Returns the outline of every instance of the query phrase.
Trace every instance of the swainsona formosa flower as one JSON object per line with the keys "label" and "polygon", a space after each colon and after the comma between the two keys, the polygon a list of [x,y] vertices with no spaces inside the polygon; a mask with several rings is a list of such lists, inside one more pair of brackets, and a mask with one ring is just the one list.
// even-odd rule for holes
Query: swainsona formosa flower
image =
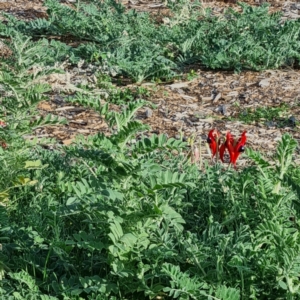
{"label": "swainsona formosa flower", "polygon": [[239,139],[235,140],[231,133],[227,132],[225,141],[219,147],[220,137],[220,133],[215,129],[213,129],[209,131],[209,132],[207,140],[208,143],[212,154],[212,158],[218,155],[218,151],[222,162],[224,162],[224,155],[226,150],[228,151],[230,158],[230,163],[234,165],[234,167],[236,167],[236,163],[238,158],[242,151],[243,152],[244,152],[247,139],[246,135],[246,131],[244,131],[241,135]]}
{"label": "swainsona formosa flower", "polygon": [[247,139],[246,135],[246,131],[244,131],[241,135],[239,139],[237,140],[234,139],[230,132],[227,132],[225,141],[220,147],[220,158],[223,163],[224,161],[224,154],[226,149],[228,150],[230,158],[230,163],[232,163],[236,168],[236,162],[241,152],[244,152]]}
{"label": "swainsona formosa flower", "polygon": [[210,130],[208,135],[207,142],[208,143],[212,154],[212,159],[216,154],[217,156],[219,144],[220,133],[215,129],[211,129],[213,130]]}

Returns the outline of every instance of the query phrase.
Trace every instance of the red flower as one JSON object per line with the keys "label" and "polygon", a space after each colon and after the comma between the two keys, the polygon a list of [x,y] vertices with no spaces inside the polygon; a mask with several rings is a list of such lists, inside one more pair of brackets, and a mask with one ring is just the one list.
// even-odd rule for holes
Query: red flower
{"label": "red flower", "polygon": [[217,154],[218,150],[219,141],[220,133],[215,129],[211,129],[213,130],[210,130],[208,135],[207,142],[208,143],[212,154],[212,158]]}
{"label": "red flower", "polygon": [[0,120],[0,126],[2,127],[6,127],[7,125],[4,121]]}
{"label": "red flower", "polygon": [[224,154],[226,149],[228,150],[230,157],[230,161],[231,163],[234,159],[234,148],[233,143],[234,145],[234,139],[230,132],[227,132],[226,137],[226,138],[225,142],[221,145],[219,150],[220,152],[220,158],[223,163],[224,163]]}
{"label": "red flower", "polygon": [[241,152],[244,152],[247,139],[246,135],[246,131],[244,131],[241,135],[241,136],[236,142],[230,132],[227,132],[225,141],[220,147],[220,158],[223,163],[224,161],[224,154],[226,149],[228,150],[230,157],[230,163],[232,163],[236,168],[236,162]]}

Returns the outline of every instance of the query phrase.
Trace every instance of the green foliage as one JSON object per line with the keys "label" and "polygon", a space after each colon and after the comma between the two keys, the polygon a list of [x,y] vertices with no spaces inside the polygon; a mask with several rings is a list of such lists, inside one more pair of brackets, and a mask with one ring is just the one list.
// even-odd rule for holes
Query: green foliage
{"label": "green foliage", "polygon": [[[222,20],[216,19],[212,20],[211,28],[214,29],[207,31],[208,44],[204,46],[201,57],[204,64],[213,68],[231,69],[233,68],[238,71],[242,69],[250,69],[259,70],[267,68],[275,68],[287,64],[292,64],[299,59],[298,41],[299,37],[299,29],[298,24],[291,22],[286,22],[280,25],[280,13],[268,15],[268,6],[266,3],[258,8],[251,7],[244,4],[240,4],[244,11],[240,14],[229,9],[225,14],[226,18]],[[195,42],[203,37],[203,33],[200,29]],[[291,43],[287,47],[287,42],[290,38]]]}
{"label": "green foliage", "polygon": [[201,299],[201,294],[205,294],[204,290],[208,288],[207,284],[200,282],[195,278],[190,278],[189,274],[181,272],[179,267],[166,263],[162,266],[162,272],[171,278],[171,287],[164,288],[164,291],[169,293],[169,297],[170,296],[175,299],[180,297],[180,299]]}
{"label": "green foliage", "polygon": [[29,151],[31,151],[31,146],[25,142],[24,135],[32,132],[36,128],[48,125],[61,124],[66,124],[65,120],[51,115],[43,117],[37,115],[37,106],[39,102],[47,99],[46,93],[50,91],[50,86],[44,80],[45,76],[57,72],[62,72],[59,69],[46,65],[48,62],[45,58],[44,54],[45,40],[34,43],[28,37],[24,36],[18,32],[13,32],[11,36],[11,41],[9,45],[13,54],[8,58],[2,61],[0,65],[1,96],[0,115],[0,120],[6,124],[0,128],[0,137],[1,145],[6,144],[9,151],[4,150],[6,147],[1,146],[0,151],[1,168],[0,175],[2,179],[0,186],[0,202],[3,199],[7,200],[9,196],[8,189],[14,189],[20,185],[25,185],[32,181],[26,177],[28,173],[26,166],[26,162],[29,158]]}
{"label": "green foliage", "polygon": [[150,92],[146,89],[142,87],[137,87],[132,90],[128,88],[116,90],[112,92],[108,100],[109,102],[120,105],[125,104],[129,102],[132,102],[138,99],[148,98],[150,96]]}
{"label": "green foliage", "polygon": [[121,113],[114,113],[102,108],[101,102],[93,102],[81,97],[81,104],[92,105],[115,128],[109,138],[99,134],[86,138],[81,137],[75,145],[51,152],[38,148],[30,154],[32,162],[26,162],[27,177],[35,180],[35,185],[28,184],[9,193],[9,216],[3,211],[7,225],[1,228],[3,250],[0,254],[4,279],[1,286],[1,294],[26,298],[30,294],[39,299],[45,296],[69,299],[146,299],[158,297],[180,299],[239,299],[243,298],[264,299],[282,298],[295,299],[299,296],[298,279],[300,261],[298,212],[297,208],[300,174],[299,168],[295,168],[293,157],[297,143],[286,134],[278,146],[274,164],[267,163],[259,154],[249,150],[248,154],[256,164],[239,172],[230,169],[225,172],[217,166],[206,166],[205,172],[201,172],[181,155],[187,144],[177,140],[167,139],[166,135],[143,137],[138,141],[132,142],[123,137],[135,136],[136,130],[144,130],[134,119],[134,112],[144,104],[139,102],[130,105]]}
{"label": "green foliage", "polygon": [[258,107],[254,110],[247,109],[243,111],[243,112],[239,114],[238,118],[246,123],[257,122],[264,120],[262,121],[271,121],[275,124],[280,127],[288,123],[287,119],[283,118],[287,111],[288,106],[284,103],[279,106],[275,107]]}
{"label": "green foliage", "polygon": [[[15,30],[36,37],[54,35],[73,38],[85,42],[74,48],[55,41],[50,42],[50,49],[43,53],[44,58],[51,61],[55,58],[59,60],[68,58],[73,64],[83,58],[100,66],[102,71],[110,76],[117,77],[126,76],[139,83],[145,80],[168,80],[178,75],[183,65],[198,62],[206,67],[214,69],[231,69],[237,71],[245,69],[260,70],[298,64],[299,58],[299,36],[300,26],[298,21],[289,21],[281,22],[281,15],[277,13],[268,14],[268,3],[255,8],[240,2],[243,11],[239,13],[229,8],[221,18],[212,17],[209,10],[204,10],[197,1],[193,2],[186,0],[173,2],[167,1],[174,13],[165,24],[159,24],[147,13],[139,13],[134,10],[125,10],[124,6],[111,0],[84,2],[78,1],[75,7],[66,6],[55,0],[45,1],[49,19],[38,19],[28,22],[20,21],[5,13],[8,23],[0,32],[4,35],[11,36]],[[44,39],[41,43],[48,43]]]}
{"label": "green foliage", "polygon": [[[137,121],[135,115],[147,103],[140,99],[147,93],[142,89],[117,91],[104,101],[101,95],[96,96],[90,91],[69,95],[69,101],[95,110],[110,127],[109,136],[100,133],[87,137],[80,137],[70,146],[57,146],[50,150],[41,147],[38,140],[24,141],[25,134],[32,134],[37,127],[65,123],[54,116],[37,117],[36,105],[46,99],[51,90],[44,77],[60,70],[54,67],[54,63],[68,58],[72,64],[82,58],[95,63],[99,69],[97,87],[110,90],[112,81],[107,76],[128,76],[139,82],[145,79],[169,79],[183,64],[198,61],[212,68],[255,69],[275,67],[298,60],[298,22],[280,23],[278,14],[268,15],[266,5],[255,8],[244,5],[242,14],[228,10],[224,18],[215,18],[203,11],[193,11],[200,3],[187,1],[167,2],[175,14],[168,24],[156,24],[148,14],[125,10],[123,6],[113,1],[77,1],[73,8],[52,0],[46,2],[49,20],[19,21],[6,14],[7,26],[0,26],[1,34],[11,37],[7,45],[12,51],[12,56],[0,62],[1,93],[0,120],[0,143],[5,142],[8,147],[0,146],[0,296],[4,299],[197,299],[299,299],[300,245],[299,229],[300,197],[300,169],[294,159],[298,144],[288,134],[282,137],[272,161],[268,161],[260,154],[249,149],[247,153],[253,164],[239,171],[205,164],[202,171],[190,162],[185,152],[189,150],[186,143],[160,135],[146,136],[147,126]],[[38,37],[50,35],[74,36],[85,41],[76,49],[58,42],[49,42]],[[118,112],[111,110],[110,101],[124,105]]]}

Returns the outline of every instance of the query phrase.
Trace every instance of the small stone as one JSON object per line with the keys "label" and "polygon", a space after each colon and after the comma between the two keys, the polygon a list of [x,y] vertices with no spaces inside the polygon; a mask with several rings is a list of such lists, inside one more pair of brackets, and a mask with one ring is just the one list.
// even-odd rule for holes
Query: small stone
{"label": "small stone", "polygon": [[64,98],[57,94],[53,97],[55,98],[51,101],[58,105],[63,105],[65,101],[64,102]]}
{"label": "small stone", "polygon": [[191,122],[196,122],[200,119],[198,118],[193,116],[189,118]]}
{"label": "small stone", "polygon": [[268,121],[265,123],[268,128],[276,127],[276,123],[272,121]]}
{"label": "small stone", "polygon": [[222,115],[226,115],[227,111],[226,105],[220,105],[216,110],[216,112],[218,112],[222,114]]}
{"label": "small stone", "polygon": [[292,127],[296,126],[296,118],[294,116],[290,116],[288,120],[291,127],[292,125]]}
{"label": "small stone", "polygon": [[269,79],[265,79],[261,80],[258,84],[260,87],[265,88],[263,87],[267,87],[271,84],[270,83]]}
{"label": "small stone", "polygon": [[228,113],[226,105],[222,105],[222,108],[221,113],[224,115],[228,115]]}
{"label": "small stone", "polygon": [[188,125],[193,126],[194,125],[192,121],[190,119],[186,118],[185,120]]}
{"label": "small stone", "polygon": [[152,114],[153,116],[153,111],[149,108],[147,108],[145,114],[146,114],[146,118],[151,118]]}
{"label": "small stone", "polygon": [[241,101],[245,101],[247,99],[247,95],[244,93],[242,93],[238,95],[238,99]]}

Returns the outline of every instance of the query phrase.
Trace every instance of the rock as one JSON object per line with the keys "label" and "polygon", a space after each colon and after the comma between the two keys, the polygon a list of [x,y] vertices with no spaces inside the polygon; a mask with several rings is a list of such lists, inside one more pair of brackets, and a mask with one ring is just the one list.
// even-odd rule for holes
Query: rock
{"label": "rock", "polygon": [[153,114],[153,111],[149,108],[147,108],[145,112],[146,118],[151,118]]}
{"label": "rock", "polygon": [[296,126],[296,118],[294,116],[290,116],[288,120],[291,127],[292,125],[292,127]]}
{"label": "rock", "polygon": [[227,114],[227,110],[226,105],[219,105],[215,111],[221,113],[222,115],[226,115]]}
{"label": "rock", "polygon": [[260,88],[261,87],[264,88],[269,86],[270,84],[270,79],[265,79],[261,80],[258,84]]}
{"label": "rock", "polygon": [[200,119],[199,118],[192,116],[189,118],[191,120],[189,121],[196,122]]}
{"label": "rock", "polygon": [[63,105],[65,102],[64,98],[61,96],[57,94],[55,96],[54,94],[54,99],[51,101],[58,105]]}
{"label": "rock", "polygon": [[226,105],[221,105],[221,112],[223,115],[227,115],[227,109]]}
{"label": "rock", "polygon": [[188,118],[185,119],[185,120],[188,125],[193,126],[194,125],[192,121]]}
{"label": "rock", "polygon": [[272,128],[276,127],[276,122],[271,121],[267,121],[265,124],[268,128]]}

